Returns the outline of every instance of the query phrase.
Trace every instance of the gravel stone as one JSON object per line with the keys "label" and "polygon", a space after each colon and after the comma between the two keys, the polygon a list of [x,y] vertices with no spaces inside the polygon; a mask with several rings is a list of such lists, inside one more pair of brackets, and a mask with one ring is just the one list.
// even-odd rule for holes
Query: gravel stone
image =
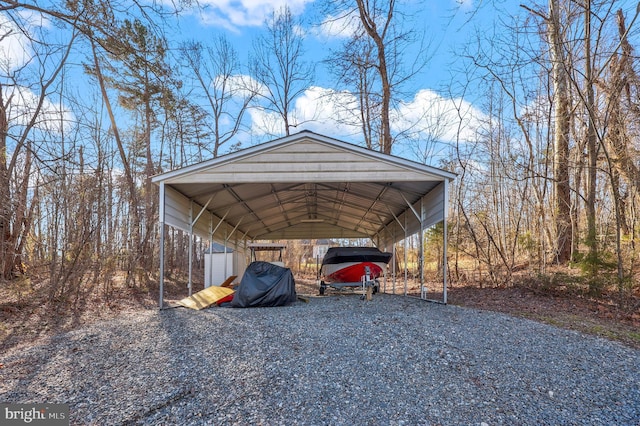
{"label": "gravel stone", "polygon": [[503,314],[426,302],[415,298],[378,294],[370,302],[352,294],[340,294],[301,300],[288,307],[239,309],[217,307],[197,312],[183,308],[141,311],[55,336],[48,341],[14,347],[0,357],[0,401],[19,403],[69,403],[72,424],[93,425],[137,424],[152,425],[508,425],[640,425],[640,351],[610,341]]}

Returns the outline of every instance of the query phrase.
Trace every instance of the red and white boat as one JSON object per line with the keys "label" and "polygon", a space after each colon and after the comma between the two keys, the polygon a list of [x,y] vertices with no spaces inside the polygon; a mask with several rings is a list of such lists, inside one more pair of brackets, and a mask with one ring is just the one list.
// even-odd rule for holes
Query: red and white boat
{"label": "red and white boat", "polygon": [[337,288],[346,287],[354,287],[363,285],[363,277],[370,281],[376,281],[384,272],[392,256],[392,253],[382,252],[378,249],[374,247],[331,247],[327,252],[322,261],[321,272],[323,276],[323,281],[321,281],[320,294],[324,294],[324,289],[328,286]]}

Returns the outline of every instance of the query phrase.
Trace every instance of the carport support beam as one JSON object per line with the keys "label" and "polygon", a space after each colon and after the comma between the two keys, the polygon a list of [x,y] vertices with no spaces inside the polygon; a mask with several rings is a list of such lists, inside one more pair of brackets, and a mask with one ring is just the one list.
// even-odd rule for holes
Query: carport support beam
{"label": "carport support beam", "polygon": [[407,215],[404,216],[405,221],[405,225],[404,230],[405,228],[404,247],[404,296],[407,296],[408,292],[408,263],[407,265],[408,259],[408,248],[407,243],[408,245],[407,237],[408,239],[407,230]]}
{"label": "carport support beam", "polygon": [[421,210],[420,225],[420,230],[419,259],[419,265],[420,287],[421,299],[426,299],[427,294],[427,290],[425,286],[424,279],[424,231],[425,233],[424,224],[425,211],[424,202],[424,197],[422,197],[420,205]]}
{"label": "carport support beam", "polygon": [[447,252],[448,234],[447,230],[448,220],[448,211],[449,195],[448,180],[444,179],[444,186],[443,219],[443,283],[443,303],[447,305]]}
{"label": "carport support beam", "polygon": [[188,250],[189,248],[188,259],[189,264],[188,267],[188,294],[190,298],[192,295],[192,269],[193,263],[192,265],[193,259],[193,227],[194,229],[193,222],[193,200],[191,200],[189,206],[189,220],[190,224],[189,229],[189,239]]}
{"label": "carport support beam", "polygon": [[[394,218],[397,223],[401,228],[404,234],[404,255],[405,283],[405,297],[406,295],[406,289],[407,261],[407,249],[406,242],[407,234],[406,223],[407,219],[405,214],[405,221],[404,225],[388,206],[387,207],[388,211]],[[393,294],[396,294],[397,269],[396,254],[396,243],[393,243]],[[392,236],[392,240],[396,242],[395,228]]]}
{"label": "carport support beam", "polygon": [[159,195],[160,199],[159,206],[159,231],[160,235],[159,266],[159,308],[163,309],[164,276],[165,238],[165,183],[160,181],[159,190]]}

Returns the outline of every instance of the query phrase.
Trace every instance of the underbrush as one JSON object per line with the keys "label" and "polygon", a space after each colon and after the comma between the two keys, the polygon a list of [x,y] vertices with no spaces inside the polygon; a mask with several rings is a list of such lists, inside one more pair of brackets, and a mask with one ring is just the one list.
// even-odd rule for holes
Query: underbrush
{"label": "underbrush", "polygon": [[[80,326],[100,320],[114,318],[128,311],[137,311],[143,309],[157,309],[159,296],[157,281],[135,286],[127,286],[123,274],[114,274],[107,285],[101,280],[96,281],[88,277],[79,286],[54,286],[46,279],[20,277],[11,281],[0,282],[0,349],[11,347],[26,341],[31,341],[49,336],[55,333],[68,331]],[[187,277],[179,276],[165,278],[164,289],[165,298],[181,298],[187,295]],[[202,282],[193,283],[194,292],[204,287]],[[60,291],[62,287],[73,291]]]}
{"label": "underbrush", "polygon": [[586,276],[582,274],[566,270],[564,271],[556,271],[545,274],[534,274],[518,276],[513,282],[513,286],[525,288],[538,294],[559,297],[588,299],[613,305],[625,312],[633,313],[640,309],[640,286],[636,285],[637,280],[629,278],[620,281],[613,272],[601,273],[595,276]]}

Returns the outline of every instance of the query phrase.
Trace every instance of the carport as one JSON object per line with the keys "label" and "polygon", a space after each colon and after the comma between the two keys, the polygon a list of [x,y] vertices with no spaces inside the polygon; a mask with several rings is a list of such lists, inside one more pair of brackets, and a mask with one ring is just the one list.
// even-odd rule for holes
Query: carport
{"label": "carport", "polygon": [[[212,242],[216,241],[235,250],[246,252],[249,242],[259,240],[281,240],[339,238],[368,238],[380,249],[392,251],[397,243],[416,233],[424,234],[424,229],[443,221],[443,304],[447,296],[446,266],[447,216],[449,183],[457,176],[447,171],[371,150],[309,131],[301,132],[183,168],[154,176],[152,180],[159,188],[160,256],[160,283],[159,305],[163,308],[164,290],[164,252],[165,224]],[[419,238],[419,267],[421,298],[428,300],[424,285],[424,257],[423,238]],[[191,265],[188,288],[191,294]]]}

